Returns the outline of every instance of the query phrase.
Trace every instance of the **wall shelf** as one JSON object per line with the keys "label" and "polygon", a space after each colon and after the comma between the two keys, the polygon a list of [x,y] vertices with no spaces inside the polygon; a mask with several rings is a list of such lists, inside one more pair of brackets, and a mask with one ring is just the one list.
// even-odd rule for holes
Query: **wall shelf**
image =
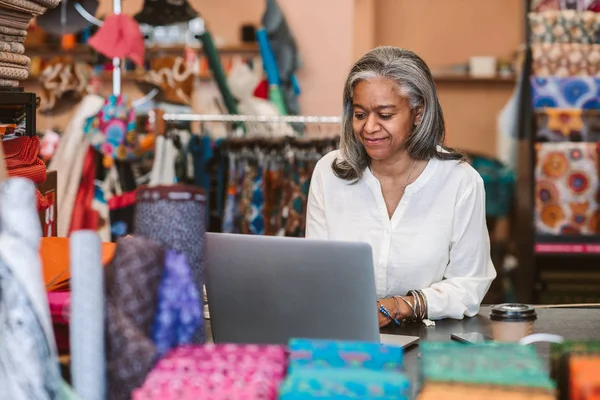
{"label": "wall shelf", "polygon": [[514,85],[516,82],[516,76],[498,76],[486,78],[482,78],[472,77],[467,74],[447,73],[433,73],[433,78],[436,83],[447,83],[470,84],[484,83],[487,84],[509,84]]}

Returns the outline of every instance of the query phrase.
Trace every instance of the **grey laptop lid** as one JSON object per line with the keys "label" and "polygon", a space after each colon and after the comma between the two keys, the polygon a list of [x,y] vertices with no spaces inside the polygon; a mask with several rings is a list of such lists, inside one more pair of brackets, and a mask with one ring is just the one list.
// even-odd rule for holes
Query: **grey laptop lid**
{"label": "grey laptop lid", "polygon": [[368,244],[313,240],[309,239],[232,234],[207,233],[205,247],[206,287],[209,305],[213,340],[217,343],[258,343],[287,344],[290,338],[312,338],[380,342],[376,304],[376,295],[371,248]]}

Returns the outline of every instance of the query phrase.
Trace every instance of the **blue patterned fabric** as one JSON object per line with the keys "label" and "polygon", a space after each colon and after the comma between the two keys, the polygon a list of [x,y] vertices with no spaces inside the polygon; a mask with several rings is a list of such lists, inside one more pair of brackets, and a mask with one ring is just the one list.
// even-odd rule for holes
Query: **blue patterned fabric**
{"label": "blue patterned fabric", "polygon": [[264,211],[264,207],[265,201],[263,188],[264,184],[263,167],[259,164],[256,169],[256,175],[254,178],[252,186],[252,193],[251,210],[249,224],[249,229],[252,234],[263,235],[265,230]]}
{"label": "blue patterned fabric", "polygon": [[174,347],[191,343],[192,339],[196,332],[203,327],[203,315],[200,295],[193,281],[190,269],[186,255],[172,250],[167,250],[165,254],[165,267],[158,292],[158,305],[152,330],[152,338],[160,355],[164,354]]}
{"label": "blue patterned fabric", "polygon": [[600,78],[594,77],[583,76],[581,77],[531,77],[533,105],[535,109],[550,108],[568,108],[591,109],[600,109]]}

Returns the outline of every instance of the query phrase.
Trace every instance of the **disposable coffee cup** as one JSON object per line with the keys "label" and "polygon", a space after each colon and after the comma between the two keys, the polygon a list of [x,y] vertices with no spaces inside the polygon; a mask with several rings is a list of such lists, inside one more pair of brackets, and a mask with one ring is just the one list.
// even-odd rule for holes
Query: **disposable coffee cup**
{"label": "disposable coffee cup", "polygon": [[525,304],[506,303],[491,307],[490,319],[492,323],[493,340],[505,342],[515,342],[533,333],[535,320],[538,318],[534,307]]}

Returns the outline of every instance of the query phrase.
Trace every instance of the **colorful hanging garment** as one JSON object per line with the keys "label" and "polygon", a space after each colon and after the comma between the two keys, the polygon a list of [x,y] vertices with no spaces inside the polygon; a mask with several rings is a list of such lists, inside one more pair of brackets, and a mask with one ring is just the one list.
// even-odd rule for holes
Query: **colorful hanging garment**
{"label": "colorful hanging garment", "polygon": [[91,145],[97,150],[105,156],[105,166],[108,167],[112,166],[112,159],[116,159],[122,161],[138,159],[141,154],[138,139],[135,128],[135,113],[125,95],[117,96],[111,95],[106,99],[103,107],[98,114],[93,117],[87,119],[84,127],[84,131]]}
{"label": "colorful hanging garment", "polygon": [[600,233],[600,189],[598,177],[600,156],[600,144],[594,143],[567,143],[541,143],[536,146],[537,162],[535,173],[536,184],[535,189],[535,215],[537,233],[557,235],[594,235]]}

